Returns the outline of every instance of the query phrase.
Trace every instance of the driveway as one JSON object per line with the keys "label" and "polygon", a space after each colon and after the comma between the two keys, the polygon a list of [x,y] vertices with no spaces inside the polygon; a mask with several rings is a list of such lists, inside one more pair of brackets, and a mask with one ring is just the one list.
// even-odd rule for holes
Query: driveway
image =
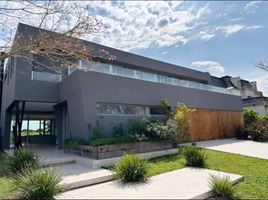
{"label": "driveway", "polygon": [[239,154],[247,156],[260,158],[264,159],[268,159],[268,143],[256,142],[247,140],[227,139],[222,139],[220,140],[212,140],[208,141],[196,142],[197,146],[208,149],[221,151],[224,152]]}

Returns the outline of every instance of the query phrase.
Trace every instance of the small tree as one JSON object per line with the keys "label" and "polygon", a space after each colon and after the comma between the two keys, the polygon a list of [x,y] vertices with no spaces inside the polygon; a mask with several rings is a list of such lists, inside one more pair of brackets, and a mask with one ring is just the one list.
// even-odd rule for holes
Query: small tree
{"label": "small tree", "polygon": [[195,109],[191,109],[186,106],[185,104],[181,103],[177,105],[174,110],[174,118],[177,123],[177,125],[179,133],[179,139],[182,141],[189,141],[191,138],[189,132],[189,123],[187,119],[187,113],[189,113],[195,111]]}
{"label": "small tree", "polygon": [[162,113],[168,116],[170,116],[172,113],[172,111],[169,100],[167,98],[163,98],[160,102],[161,110]]}
{"label": "small tree", "polygon": [[243,111],[243,114],[244,124],[246,127],[250,125],[251,123],[256,122],[257,122],[259,118],[259,114],[255,111],[251,109],[247,108],[246,107]]}

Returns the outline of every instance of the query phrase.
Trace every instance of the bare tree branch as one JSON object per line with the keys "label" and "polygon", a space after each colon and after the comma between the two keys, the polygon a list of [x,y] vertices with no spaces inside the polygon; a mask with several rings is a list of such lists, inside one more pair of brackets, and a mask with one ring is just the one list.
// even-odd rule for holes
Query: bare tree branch
{"label": "bare tree branch", "polygon": [[[38,63],[34,58],[36,56],[24,56],[26,52],[36,55],[44,57],[51,61],[49,66],[44,66],[46,64],[38,62],[39,66],[43,65],[43,67],[54,70],[57,73],[62,72],[66,67],[75,66],[78,60],[91,60],[92,52],[92,47],[90,47],[76,38],[83,38],[90,34],[104,31],[108,27],[103,22],[95,17],[90,15],[89,10],[89,2],[61,1],[54,1],[50,0],[46,1],[34,1],[29,0],[25,1],[20,1],[0,2],[0,16],[1,20],[0,25],[2,28],[0,31],[0,35],[4,35],[0,39],[0,51],[4,51],[5,55],[0,55],[0,60],[6,59],[15,56],[26,59],[31,65]],[[16,34],[17,22],[21,22],[38,27],[38,31],[35,35]],[[97,52],[107,59],[114,59],[116,58],[108,53],[110,52],[94,50],[95,54]],[[53,66],[56,62],[59,66]],[[53,33],[49,31],[56,32],[60,34]]]}
{"label": "bare tree branch", "polygon": [[268,62],[266,61],[260,61],[257,65],[258,68],[263,70],[267,72],[268,72]]}

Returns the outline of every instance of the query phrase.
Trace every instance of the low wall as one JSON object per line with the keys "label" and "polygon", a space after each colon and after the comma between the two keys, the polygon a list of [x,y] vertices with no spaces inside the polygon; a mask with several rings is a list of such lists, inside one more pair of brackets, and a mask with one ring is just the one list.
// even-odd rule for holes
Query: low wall
{"label": "low wall", "polygon": [[122,156],[123,155],[127,153],[134,153],[134,154],[150,152],[155,151],[171,149],[173,148],[172,144],[165,142],[138,142],[136,143],[115,144],[111,145],[95,146],[86,146],[82,145],[81,148],[81,156],[96,159],[103,159]]}
{"label": "low wall", "polygon": [[[235,128],[236,128],[243,125],[243,116],[242,112],[232,111],[225,111],[205,109],[196,109],[196,111],[187,114],[187,118],[189,123],[189,132],[191,137],[191,141],[200,141],[218,139],[226,138],[230,138],[234,137],[234,132]],[[181,141],[179,142],[183,142],[185,141]]]}
{"label": "low wall", "polygon": [[[75,159],[77,163],[86,167],[93,168],[108,167],[112,166],[116,163],[121,159],[122,159],[122,156],[118,157],[109,158],[105,159],[92,159],[79,156],[78,155]],[[175,148],[171,149],[157,151],[153,151],[145,153],[143,153],[137,154],[140,156],[146,159],[150,159],[162,156],[175,154],[179,152],[179,148]]]}

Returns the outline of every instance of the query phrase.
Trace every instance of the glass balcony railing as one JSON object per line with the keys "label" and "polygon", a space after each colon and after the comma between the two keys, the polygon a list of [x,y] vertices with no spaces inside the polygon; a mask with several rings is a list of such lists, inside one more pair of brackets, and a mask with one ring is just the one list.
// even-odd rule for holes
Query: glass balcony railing
{"label": "glass balcony railing", "polygon": [[[153,73],[145,71],[138,70],[134,70],[129,68],[108,64],[97,62],[80,60],[78,68],[81,70],[86,71],[93,71],[112,75],[125,77],[142,80],[152,82],[171,85],[202,90],[233,95],[241,96],[240,91],[235,89],[230,88],[230,89],[218,87],[202,83],[181,79],[160,74]],[[32,80],[34,80],[59,83],[64,78],[62,74],[51,73],[45,72],[32,71]],[[69,68],[67,76],[71,74],[75,69],[73,68]]]}
{"label": "glass balcony railing", "polygon": [[84,69],[86,71],[93,71],[113,75],[126,77],[136,79],[147,81],[178,86],[197,89],[203,90],[220,93],[228,94],[232,95],[241,96],[240,91],[235,89],[230,89],[218,87],[206,84],[181,79],[167,76],[165,75],[158,74],[136,70],[131,69],[119,66],[97,62],[90,61],[81,61],[80,64],[80,69]]}

